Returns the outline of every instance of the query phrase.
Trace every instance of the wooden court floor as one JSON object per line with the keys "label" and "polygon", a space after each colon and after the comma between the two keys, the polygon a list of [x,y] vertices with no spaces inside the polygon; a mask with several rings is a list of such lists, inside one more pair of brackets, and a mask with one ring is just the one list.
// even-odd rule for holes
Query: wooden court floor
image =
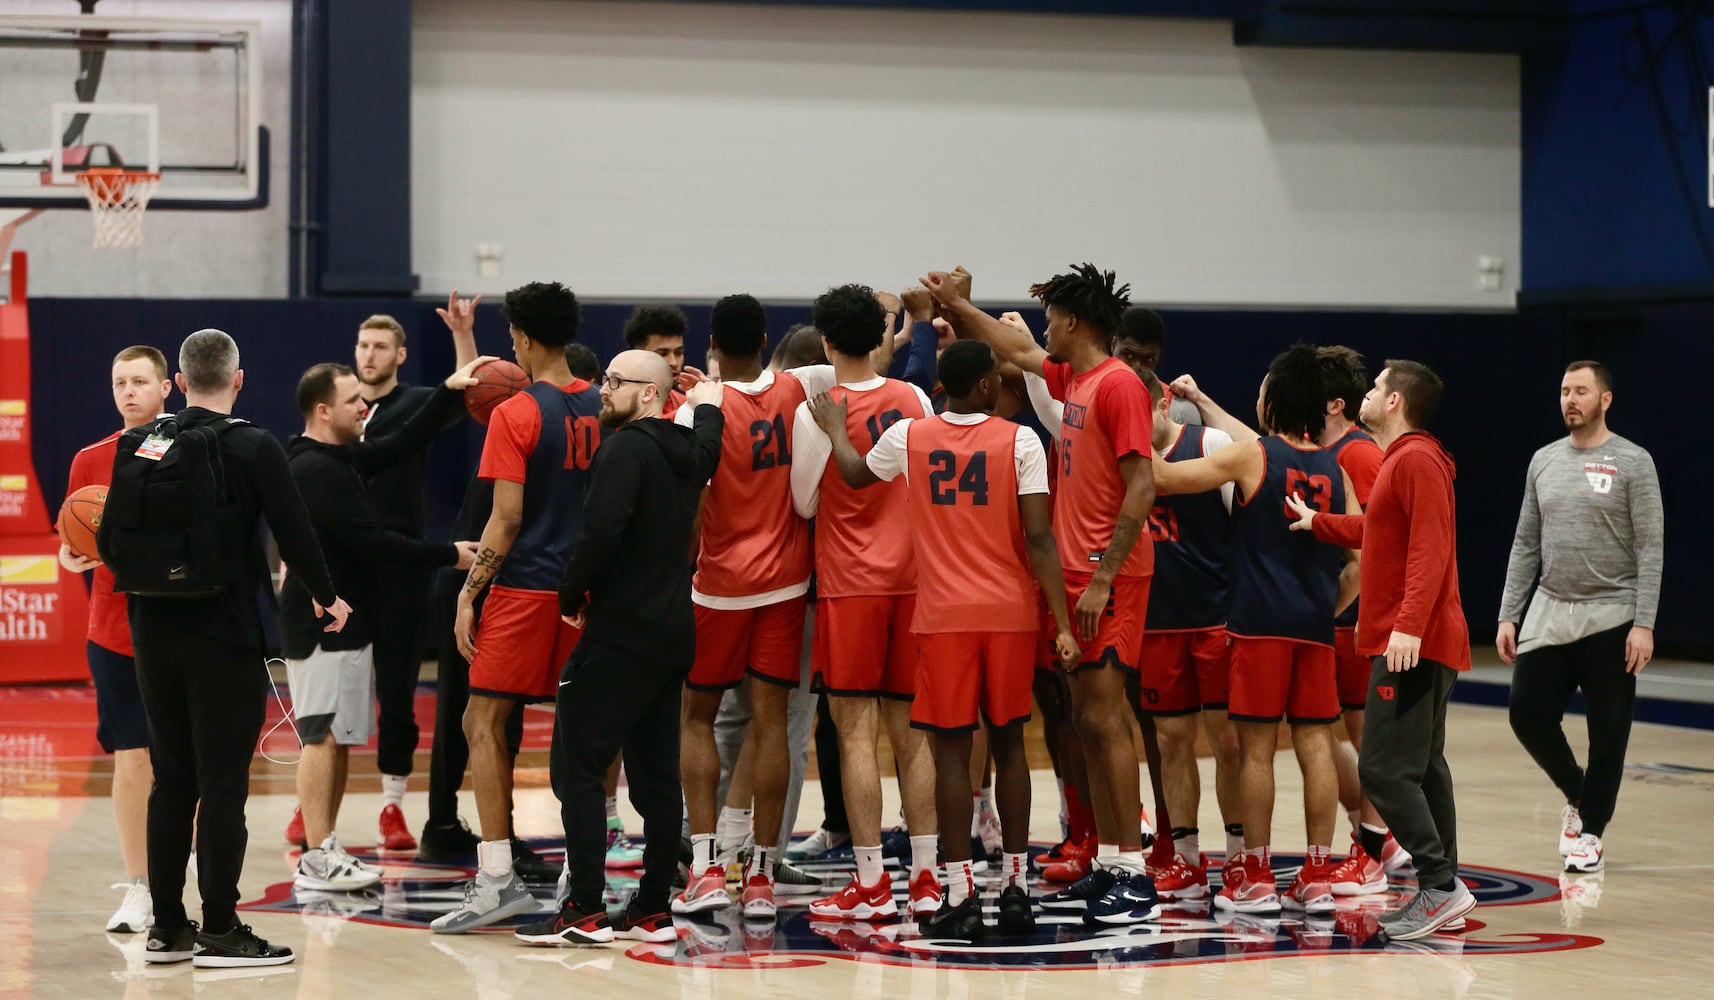
{"label": "wooden court floor", "polygon": [[[853,999],[1330,996],[1425,997],[1708,996],[1714,985],[1714,950],[1703,890],[1714,870],[1704,839],[1714,810],[1714,733],[1639,724],[1633,736],[1618,817],[1607,833],[1607,872],[1562,880],[1555,846],[1559,801],[1514,742],[1501,710],[1454,705],[1449,753],[1459,787],[1461,864],[1483,902],[1469,931],[1413,948],[1358,943],[1372,909],[1346,903],[1336,921],[1230,921],[1196,908],[1167,912],[1158,925],[1092,932],[1073,922],[1045,925],[1027,942],[994,938],[975,948],[923,942],[910,929],[851,925],[815,926],[798,906],[784,905],[777,925],[750,928],[731,918],[686,926],[677,945],[535,950],[518,947],[506,933],[439,938],[415,926],[451,904],[464,871],[421,866],[408,857],[380,856],[389,873],[383,891],[362,900],[298,900],[290,894],[291,854],[278,835],[292,807],[286,774],[258,769],[241,914],[264,936],[295,948],[299,961],[276,970],[201,970],[143,965],[140,936],[107,936],[100,928],[119,897],[107,884],[120,878],[110,807],[90,779],[69,793],[26,778],[53,764],[31,754],[30,719],[0,719],[0,767],[12,792],[0,798],[0,997],[427,997],[534,998],[573,990],[597,996],[717,998],[849,996]],[[1281,753],[1275,843],[1282,855],[1301,851],[1303,839],[1295,763]],[[551,851],[558,806],[540,784],[519,790],[518,829]],[[361,790],[347,798],[340,831],[349,847],[371,846],[377,795]],[[1037,771],[1034,841],[1056,840],[1051,772]],[[800,827],[819,820],[819,791],[807,788]],[[406,813],[420,825],[423,797],[411,794]],[[1201,825],[1219,830],[1208,795]],[[889,790],[885,815],[896,815],[896,799]]]}

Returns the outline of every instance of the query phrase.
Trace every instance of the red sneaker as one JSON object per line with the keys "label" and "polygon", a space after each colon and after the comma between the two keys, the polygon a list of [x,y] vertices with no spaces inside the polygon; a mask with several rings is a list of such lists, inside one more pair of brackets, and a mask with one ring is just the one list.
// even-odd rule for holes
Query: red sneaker
{"label": "red sneaker", "polygon": [[1094,868],[1094,858],[1092,854],[1087,856],[1083,855],[1071,855],[1061,862],[1044,866],[1039,874],[1046,881],[1064,884],[1072,884],[1087,876]]}
{"label": "red sneaker", "polygon": [[1300,871],[1285,894],[1279,898],[1279,902],[1293,909],[1300,910],[1307,914],[1329,914],[1335,910],[1335,896],[1330,881],[1334,868],[1329,864],[1313,866],[1306,863]]}
{"label": "red sneaker", "polygon": [[892,895],[892,885],[890,877],[884,874],[874,886],[863,886],[855,876],[835,894],[813,901],[809,908],[812,916],[826,919],[855,921],[890,920],[898,917],[898,909]]}
{"label": "red sneaker", "polygon": [[932,917],[940,907],[942,899],[942,888],[933,869],[924,867],[910,880],[908,912],[914,918]]}
{"label": "red sneaker", "polygon": [[1351,852],[1345,860],[1333,868],[1329,878],[1331,889],[1335,896],[1362,896],[1383,892],[1387,887],[1387,877],[1381,863],[1368,855],[1360,845],[1353,845]]}
{"label": "red sneaker", "polygon": [[758,871],[745,881],[742,892],[742,914],[747,919],[765,919],[774,917],[777,911],[774,895],[774,883],[772,878]]}
{"label": "red sneaker", "polygon": [[1148,872],[1154,879],[1156,891],[1161,899],[1174,900],[1204,899],[1209,893],[1205,859],[1199,859],[1199,864],[1193,866],[1181,855],[1175,855],[1167,866]]}
{"label": "red sneaker", "polygon": [[672,898],[671,909],[674,914],[693,914],[730,906],[731,898],[726,889],[726,872],[724,866],[714,864],[693,877],[683,891]]}
{"label": "red sneaker", "polygon": [[1413,861],[1410,855],[1397,841],[1389,831],[1386,839],[1380,862],[1385,872],[1390,874],[1413,865]]}
{"label": "red sneaker", "polygon": [[413,851],[417,849],[417,841],[410,831],[399,806],[392,804],[386,804],[379,813],[378,828],[379,847],[386,850]]}
{"label": "red sneaker", "polygon": [[1214,900],[1216,908],[1242,913],[1272,913],[1280,910],[1280,901],[1273,871],[1258,858],[1246,855],[1240,863],[1228,862],[1222,869],[1223,887]]}
{"label": "red sneaker", "polygon": [[294,810],[285,830],[284,835],[286,842],[307,849],[306,834],[300,806],[294,806]]}
{"label": "red sneaker", "polygon": [[1030,861],[1038,870],[1050,865],[1063,862],[1072,857],[1093,858],[1096,848],[1095,842],[1090,838],[1080,841],[1067,837],[1047,851],[1033,856]]}

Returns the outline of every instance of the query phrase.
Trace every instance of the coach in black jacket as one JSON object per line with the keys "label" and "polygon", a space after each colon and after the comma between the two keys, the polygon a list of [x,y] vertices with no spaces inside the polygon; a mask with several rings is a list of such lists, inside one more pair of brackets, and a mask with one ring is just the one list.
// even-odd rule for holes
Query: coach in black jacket
{"label": "coach in black jacket", "polygon": [[[555,917],[518,930],[517,937],[529,943],[600,943],[618,936],[645,941],[671,941],[675,936],[667,902],[676,868],[682,803],[679,779],[679,716],[682,685],[694,658],[695,628],[688,553],[700,492],[719,466],[723,421],[720,385],[703,382],[684,403],[695,407],[694,431],[660,418],[674,379],[668,365],[652,352],[626,351],[609,363],[602,389],[602,424],[617,431],[605,436],[591,467],[583,530],[559,591],[562,614],[585,630],[562,675],[556,702],[555,789],[562,803],[571,894]],[[639,892],[615,922],[609,922],[603,903],[605,839],[604,773],[622,748],[631,800],[643,816],[646,845]]]}
{"label": "coach in black jacket", "polygon": [[347,747],[367,744],[373,725],[374,648],[381,597],[382,568],[470,565],[475,543],[432,544],[383,527],[367,494],[363,477],[417,455],[431,440],[469,381],[473,362],[449,377],[396,433],[360,439],[366,406],[356,375],[345,365],[328,363],[311,366],[300,379],[296,398],[306,429],[286,445],[293,477],[304,500],[336,586],[352,605],[353,617],[344,632],[326,635],[316,625],[310,594],[289,563],[281,594],[281,631],[304,753],[296,778],[307,846],[299,862],[299,889],[359,889],[378,880],[378,875],[328,843],[336,821]]}

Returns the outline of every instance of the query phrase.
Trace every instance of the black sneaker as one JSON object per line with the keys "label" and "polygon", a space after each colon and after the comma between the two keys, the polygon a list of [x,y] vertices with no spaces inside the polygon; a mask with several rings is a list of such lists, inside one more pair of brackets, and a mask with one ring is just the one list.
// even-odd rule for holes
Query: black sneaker
{"label": "black sneaker", "polygon": [[972,895],[956,906],[943,901],[937,912],[919,925],[922,936],[928,938],[952,939],[974,942],[981,939],[986,929],[983,922],[979,896]]}
{"label": "black sneaker", "polygon": [[418,842],[417,858],[425,861],[444,862],[466,860],[475,857],[480,838],[460,820],[450,825],[425,825]]}
{"label": "black sneaker", "polygon": [[563,869],[562,864],[547,862],[517,838],[511,839],[513,858],[513,870],[524,883],[540,885],[551,885],[557,882]]}
{"label": "black sneaker", "polygon": [[605,911],[599,909],[592,912],[583,912],[567,901],[551,918],[517,928],[514,933],[516,939],[524,944],[557,946],[563,944],[580,945],[604,944],[614,940],[614,929]]}
{"label": "black sneaker", "polygon": [[677,934],[673,914],[664,908],[651,911],[640,906],[633,900],[613,923],[613,932],[617,938],[653,943],[666,943],[676,940]]}
{"label": "black sneaker", "polygon": [[167,964],[191,960],[195,953],[199,928],[196,922],[192,921],[178,928],[165,928],[157,924],[150,928],[146,942],[144,958],[147,963]]}
{"label": "black sneaker", "polygon": [[233,929],[218,935],[203,932],[196,936],[196,952],[193,958],[193,965],[198,968],[230,968],[284,965],[294,961],[295,956],[289,948],[274,945],[256,936],[248,925],[238,924]]}
{"label": "black sneaker", "polygon": [[1011,885],[1002,890],[999,897],[997,924],[1002,931],[1013,933],[1029,932],[1034,930],[1035,926],[1034,908],[1027,890],[1021,885]]}

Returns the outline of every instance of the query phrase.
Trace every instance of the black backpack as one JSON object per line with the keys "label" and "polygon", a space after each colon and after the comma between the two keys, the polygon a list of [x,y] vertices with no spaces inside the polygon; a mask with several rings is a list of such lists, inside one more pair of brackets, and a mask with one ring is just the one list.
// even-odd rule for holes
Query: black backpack
{"label": "black backpack", "polygon": [[149,597],[200,599],[221,593],[239,578],[243,526],[236,523],[237,513],[232,503],[219,442],[222,433],[248,422],[231,416],[207,426],[181,428],[178,416],[167,416],[124,433],[118,441],[112,479],[96,542],[101,560],[115,573],[114,590]]}

